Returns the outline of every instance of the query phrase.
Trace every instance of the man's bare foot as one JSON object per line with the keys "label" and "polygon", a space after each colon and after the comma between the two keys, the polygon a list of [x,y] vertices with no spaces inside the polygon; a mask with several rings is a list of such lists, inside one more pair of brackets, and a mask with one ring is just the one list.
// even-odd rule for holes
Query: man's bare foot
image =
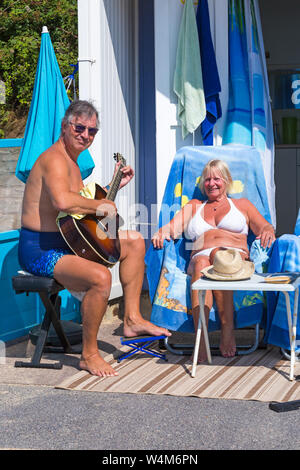
{"label": "man's bare foot", "polygon": [[100,356],[99,351],[95,353],[90,355],[86,357],[87,358],[82,357],[79,364],[80,368],[87,371],[91,373],[90,374],[102,377],[109,377],[116,376],[119,374]]}
{"label": "man's bare foot", "polygon": [[159,327],[150,322],[146,320],[139,314],[136,319],[130,318],[124,319],[124,327],[123,332],[125,337],[132,337],[145,335],[154,336],[160,336],[164,335],[167,336],[171,336],[171,333],[165,328]]}
{"label": "man's bare foot", "polygon": [[220,351],[223,357],[234,357],[236,353],[236,346],[233,327],[231,326],[222,326],[221,331],[220,347]]}

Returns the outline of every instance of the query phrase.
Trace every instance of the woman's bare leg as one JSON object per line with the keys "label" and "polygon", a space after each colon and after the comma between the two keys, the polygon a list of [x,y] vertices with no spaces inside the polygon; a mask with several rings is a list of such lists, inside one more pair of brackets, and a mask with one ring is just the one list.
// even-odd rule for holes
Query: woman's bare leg
{"label": "woman's bare leg", "polygon": [[[233,295],[233,291],[213,291],[213,295],[215,299],[220,320],[221,325],[221,329],[220,346],[219,344],[220,351],[223,357],[231,357],[235,356],[236,352],[236,345],[234,333],[234,316]],[[215,255],[218,250],[224,248],[218,248],[213,250],[210,256],[210,264],[213,264],[213,260]],[[245,258],[245,254],[241,257]]]}
{"label": "woman's bare leg", "polygon": [[231,357],[235,356],[236,352],[236,345],[234,333],[234,322],[233,295],[233,291],[212,291],[215,298],[218,312],[220,320],[221,326],[220,351],[223,357]]}
{"label": "woman's bare leg", "polygon": [[[201,270],[210,265],[209,258],[206,256],[202,256],[200,255],[193,258],[190,263],[187,271],[190,276],[191,274],[191,283],[195,282],[198,279],[202,276]],[[195,331],[197,330],[200,311],[199,302],[198,291],[191,290],[191,297],[192,309],[194,324]],[[208,326],[209,314],[213,304],[213,297],[211,291],[206,291],[204,311],[205,315],[206,323]],[[198,357],[198,363],[207,361],[207,355],[204,338],[204,334],[202,329],[201,335],[199,352]]]}

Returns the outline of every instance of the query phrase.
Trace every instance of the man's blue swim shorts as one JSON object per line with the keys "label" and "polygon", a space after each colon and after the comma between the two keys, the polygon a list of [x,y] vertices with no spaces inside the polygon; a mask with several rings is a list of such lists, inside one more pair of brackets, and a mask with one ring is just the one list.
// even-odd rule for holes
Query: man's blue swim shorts
{"label": "man's blue swim shorts", "polygon": [[25,228],[21,228],[19,243],[19,251],[18,249],[19,262],[22,268],[33,275],[52,278],[53,276],[54,268],[57,262],[62,256],[73,253],[68,246],[59,232],[39,232],[30,230]]}

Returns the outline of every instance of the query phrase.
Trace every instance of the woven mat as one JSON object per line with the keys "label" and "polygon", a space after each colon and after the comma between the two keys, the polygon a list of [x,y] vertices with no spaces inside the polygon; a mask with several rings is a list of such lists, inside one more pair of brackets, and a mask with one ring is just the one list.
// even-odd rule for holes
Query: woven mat
{"label": "woven mat", "polygon": [[[278,349],[273,348],[265,350],[258,350],[249,355],[239,356],[229,359],[217,356],[213,357],[211,365],[205,364],[198,365],[195,378],[190,377],[192,365],[188,357],[175,355],[167,353],[168,362],[140,353],[119,363],[111,355],[105,358],[119,373],[117,377],[102,378],[90,375],[87,371],[81,371],[59,384],[56,388],[81,391],[146,394],[159,394],[181,396],[192,396],[202,398],[210,398],[285,402],[300,399],[300,381],[289,381],[290,364],[288,360],[283,360]],[[295,375],[300,374],[300,362],[296,362]],[[126,347],[121,350],[126,351]]]}

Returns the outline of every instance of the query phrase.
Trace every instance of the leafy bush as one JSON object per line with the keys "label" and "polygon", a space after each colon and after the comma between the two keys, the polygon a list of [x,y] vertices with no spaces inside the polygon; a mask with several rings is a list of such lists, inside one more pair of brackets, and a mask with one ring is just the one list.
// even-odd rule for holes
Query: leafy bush
{"label": "leafy bush", "polygon": [[0,137],[7,137],[12,122],[23,120],[25,124],[31,101],[40,47],[42,27],[47,26],[63,78],[74,71],[69,65],[77,62],[78,52],[77,17],[77,0],[1,0],[0,5],[0,81],[4,81],[6,90],[5,105],[0,103]]}

